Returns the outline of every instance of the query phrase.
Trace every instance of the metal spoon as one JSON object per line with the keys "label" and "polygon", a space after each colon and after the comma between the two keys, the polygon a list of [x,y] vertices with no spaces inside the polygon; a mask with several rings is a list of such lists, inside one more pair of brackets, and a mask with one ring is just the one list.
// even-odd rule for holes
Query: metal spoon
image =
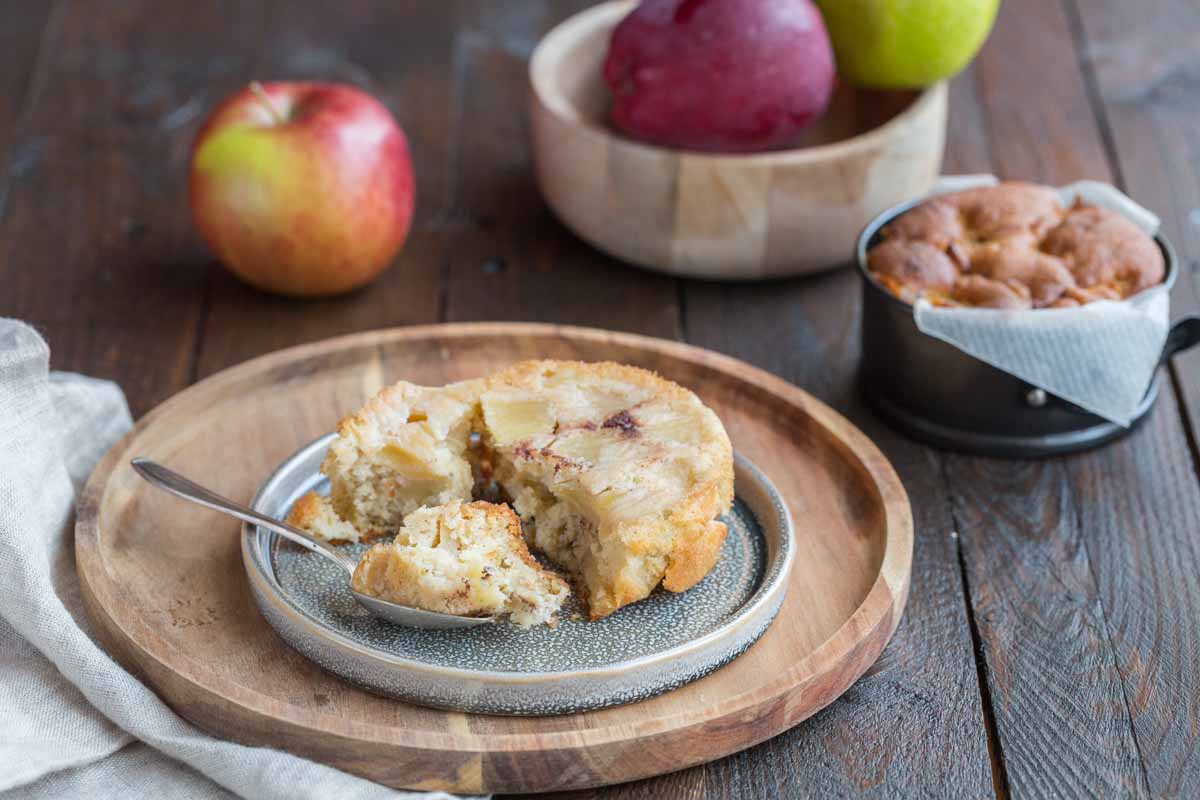
{"label": "metal spoon", "polygon": [[[234,502],[199,485],[179,474],[151,460],[141,457],[132,459],[131,466],[139,475],[158,488],[195,503],[224,513],[249,523],[266,528],[331,560],[352,576],[358,563],[356,559],[340,551],[328,543],[282,521],[274,519]],[[357,601],[375,616],[395,624],[426,629],[442,629],[465,628],[494,622],[494,617],[464,617],[405,606],[379,599],[356,591],[351,586],[351,591]]]}

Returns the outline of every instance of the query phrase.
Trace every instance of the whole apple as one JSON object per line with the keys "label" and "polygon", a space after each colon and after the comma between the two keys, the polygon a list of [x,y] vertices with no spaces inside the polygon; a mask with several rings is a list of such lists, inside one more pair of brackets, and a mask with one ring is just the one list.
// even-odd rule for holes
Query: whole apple
{"label": "whole apple", "polygon": [[614,31],[603,74],[613,96],[612,118],[617,127],[637,139],[678,149],[723,152],[752,152],[788,146],[804,126],[825,111],[834,85],[834,63],[832,49],[821,16],[809,0],[643,0]]}
{"label": "whole apple", "polygon": [[847,81],[858,85],[879,88],[919,88],[953,76],[967,65],[985,41],[994,22],[1000,0],[816,0],[823,14],[834,47],[839,74]]}
{"label": "whole apple", "polygon": [[277,82],[251,85],[219,104],[199,132],[192,151],[189,193],[195,224],[220,261],[246,282],[264,290],[294,296],[321,296],[345,292],[370,282],[393,260],[407,236],[413,211],[415,187],[407,139],[385,106],[356,88],[339,84]]}

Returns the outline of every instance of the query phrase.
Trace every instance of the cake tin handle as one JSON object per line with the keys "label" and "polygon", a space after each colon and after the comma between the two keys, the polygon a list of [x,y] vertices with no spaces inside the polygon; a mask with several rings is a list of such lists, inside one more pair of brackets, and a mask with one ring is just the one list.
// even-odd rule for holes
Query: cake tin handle
{"label": "cake tin handle", "polygon": [[1165,364],[1175,355],[1200,344],[1200,314],[1193,313],[1180,318],[1172,324],[1168,333],[1159,364]]}

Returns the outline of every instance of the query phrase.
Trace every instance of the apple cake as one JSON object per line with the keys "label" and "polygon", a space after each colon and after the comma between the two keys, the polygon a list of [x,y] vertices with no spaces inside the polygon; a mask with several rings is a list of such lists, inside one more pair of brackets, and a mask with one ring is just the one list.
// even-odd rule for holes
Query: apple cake
{"label": "apple cake", "polygon": [[1116,211],[1078,201],[1065,208],[1052,188],[1029,183],[1005,182],[934,197],[902,214],[882,228],[879,242],[869,250],[867,268],[873,279],[896,297],[910,303],[923,296],[935,305],[1018,309],[1075,307],[1098,299],[1121,300],[1164,281],[1165,259],[1154,239]]}
{"label": "apple cake", "polygon": [[361,531],[338,514],[328,500],[311,490],[301,497],[293,504],[286,521],[293,526],[303,529],[334,544],[366,542],[384,535],[384,531],[378,529]]}
{"label": "apple cake", "polygon": [[462,616],[506,616],[519,627],[557,623],[557,613],[570,592],[565,580],[543,567],[532,557],[522,536],[519,519],[510,507],[481,501],[466,503],[457,502],[421,508],[408,514],[392,542],[374,545],[363,555],[353,575],[351,584],[356,591],[403,605]]}
{"label": "apple cake", "polygon": [[383,389],[358,411],[342,420],[320,470],[330,479],[330,501],[337,515],[369,538],[396,532],[407,514],[421,507],[471,499],[473,483],[472,468],[467,455],[477,413],[480,385],[474,381],[433,388],[402,382]]}
{"label": "apple cake", "polygon": [[[649,595],[658,585],[678,593],[706,576],[718,557],[727,530],[718,517],[729,509],[733,496],[732,446],[718,417],[690,391],[643,369],[616,364],[542,360],[518,363],[486,378],[433,389],[402,383],[387,388],[342,423],[321,469],[331,480],[329,513],[357,531],[358,540],[397,531],[415,509],[486,496],[509,502],[519,516],[527,544],[569,575],[590,618],[597,619]],[[301,517],[294,521],[318,534],[347,538],[343,526],[309,527]],[[323,503],[319,498],[301,500],[305,506]]]}
{"label": "apple cake", "polygon": [[593,620],[643,598],[660,585],[675,593],[691,587],[712,569],[727,531],[716,517],[729,509],[733,496],[732,449],[719,418],[691,392],[646,370],[610,363],[537,361],[518,364],[491,377],[480,396],[482,445],[487,458],[485,476],[494,479],[523,520],[527,541],[574,577],[576,588]]}

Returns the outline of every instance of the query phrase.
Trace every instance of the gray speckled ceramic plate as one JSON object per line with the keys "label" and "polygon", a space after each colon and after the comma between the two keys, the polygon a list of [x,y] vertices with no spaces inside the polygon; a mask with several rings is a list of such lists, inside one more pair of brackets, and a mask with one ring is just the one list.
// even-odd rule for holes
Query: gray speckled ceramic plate
{"label": "gray speckled ceramic plate", "polygon": [[[677,595],[662,590],[595,623],[582,619],[571,599],[555,629],[544,626],[523,630],[506,623],[458,630],[436,631],[399,627],[372,617],[351,597],[343,571],[328,561],[265,530],[247,525],[242,552],[253,593],[266,619],[293,648],[335,674],[374,691],[418,704],[479,713],[538,715],[569,713],[644,699],[701,677],[738,656],[766,630],[783,600],[793,550],[790,518],[776,490],[752,464],[737,456],[735,463],[737,500],[725,520],[730,529],[717,565],[697,586]],[[327,486],[317,471],[330,437],[324,437],[291,456],[266,482],[252,502],[257,510],[281,518],[302,493]]]}

